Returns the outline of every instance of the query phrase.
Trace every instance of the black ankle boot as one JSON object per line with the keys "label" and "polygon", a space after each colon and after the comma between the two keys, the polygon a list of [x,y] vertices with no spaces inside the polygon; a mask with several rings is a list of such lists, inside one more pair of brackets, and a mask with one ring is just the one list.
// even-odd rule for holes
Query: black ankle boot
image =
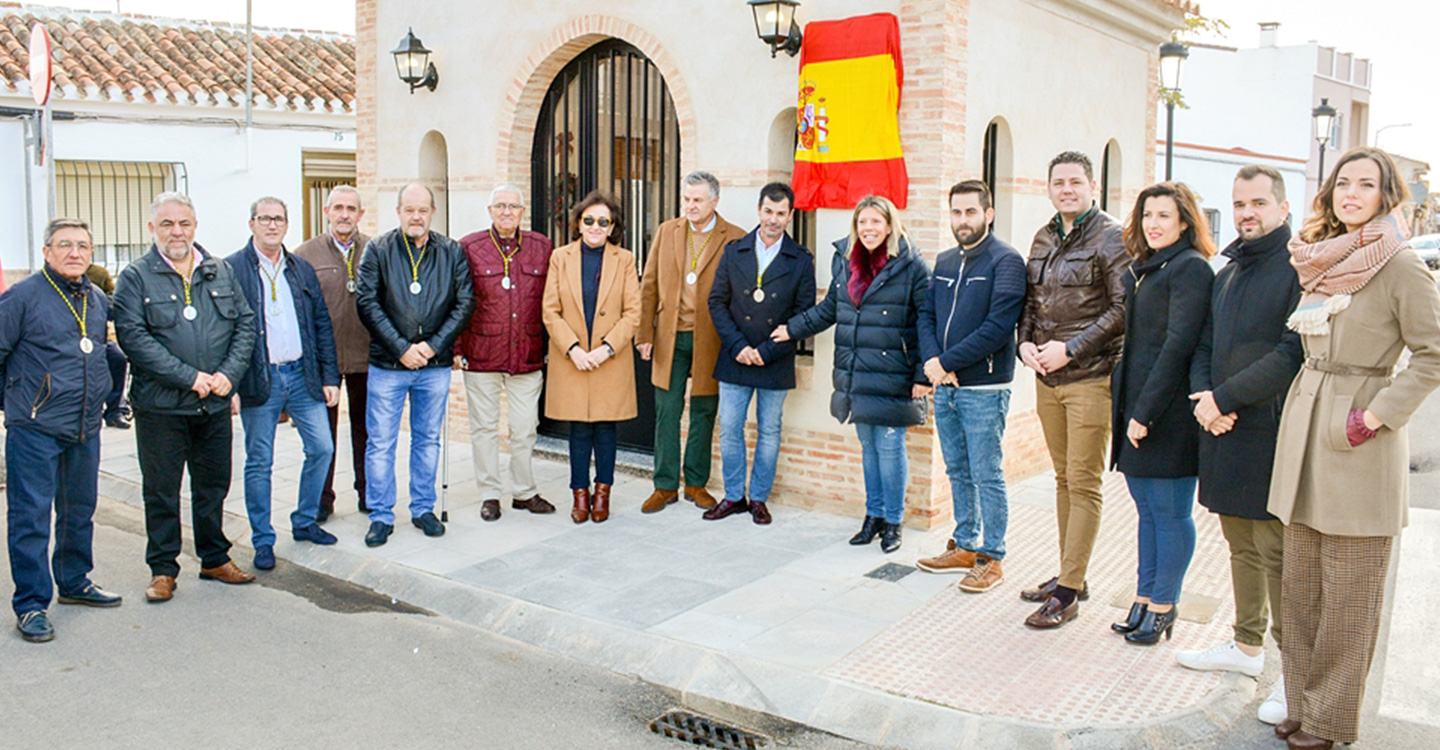
{"label": "black ankle boot", "polygon": [[1133,603],[1126,620],[1122,622],[1112,623],[1111,627],[1114,632],[1123,634],[1133,632],[1140,626],[1143,616],[1148,610],[1148,603],[1135,602]]}
{"label": "black ankle boot", "polygon": [[899,549],[901,545],[901,524],[898,523],[894,524],[884,523],[881,532],[881,548],[884,553],[891,553]]}
{"label": "black ankle boot", "polygon": [[849,543],[856,546],[865,545],[871,543],[880,532],[884,523],[883,518],[868,516],[865,519],[859,532],[850,539]]}
{"label": "black ankle boot", "polygon": [[1178,608],[1173,608],[1167,612],[1159,613],[1147,609],[1142,617],[1139,625],[1134,631],[1126,634],[1125,638],[1127,642],[1142,645],[1152,645],[1157,643],[1162,633],[1169,640],[1173,633],[1173,625],[1178,614]]}

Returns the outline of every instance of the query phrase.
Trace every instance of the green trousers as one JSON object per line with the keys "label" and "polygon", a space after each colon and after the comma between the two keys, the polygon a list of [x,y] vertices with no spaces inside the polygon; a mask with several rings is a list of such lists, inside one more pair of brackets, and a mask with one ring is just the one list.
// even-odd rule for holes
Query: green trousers
{"label": "green trousers", "polygon": [[[686,382],[691,373],[693,354],[693,331],[677,333],[668,389],[655,388],[656,417],[654,449],[655,460],[654,487],[661,490],[680,490],[682,460],[680,438],[680,423],[685,404]],[[684,485],[690,487],[704,487],[710,479],[712,442],[719,399],[718,395],[691,396],[689,429],[683,456]]]}

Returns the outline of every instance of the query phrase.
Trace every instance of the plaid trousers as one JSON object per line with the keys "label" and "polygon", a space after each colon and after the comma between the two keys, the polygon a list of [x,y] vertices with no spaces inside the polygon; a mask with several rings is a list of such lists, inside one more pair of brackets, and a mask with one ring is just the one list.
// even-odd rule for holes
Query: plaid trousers
{"label": "plaid trousers", "polygon": [[1373,658],[1380,625],[1385,586],[1394,538],[1327,535],[1299,523],[1285,528],[1282,584],[1284,643],[1282,651],[1289,719],[1298,720],[1306,733],[1336,742],[1355,743],[1365,685]]}

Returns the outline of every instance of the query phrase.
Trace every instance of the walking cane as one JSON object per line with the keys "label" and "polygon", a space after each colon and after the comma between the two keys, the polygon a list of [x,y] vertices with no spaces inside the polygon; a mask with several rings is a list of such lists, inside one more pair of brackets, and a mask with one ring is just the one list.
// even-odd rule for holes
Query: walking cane
{"label": "walking cane", "polygon": [[450,421],[448,411],[448,395],[447,397],[444,418],[445,423],[442,435],[442,466],[441,521],[448,524],[448,476],[449,470],[448,451],[450,428]]}

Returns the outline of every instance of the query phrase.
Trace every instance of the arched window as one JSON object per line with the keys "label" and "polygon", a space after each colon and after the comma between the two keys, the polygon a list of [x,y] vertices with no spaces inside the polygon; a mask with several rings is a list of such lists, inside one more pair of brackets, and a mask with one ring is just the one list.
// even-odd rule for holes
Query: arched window
{"label": "arched window", "polygon": [[1121,184],[1122,172],[1121,152],[1119,144],[1112,138],[1105,146],[1102,156],[1100,168],[1100,193],[1099,200],[1101,210],[1112,214],[1116,211],[1123,211],[1123,193]]}
{"label": "arched window", "polygon": [[1014,182],[1013,177],[1013,150],[1010,129],[1004,117],[996,117],[986,127],[982,150],[982,179],[991,191],[996,216],[991,228],[1000,238],[1009,241],[1012,235]]}
{"label": "arched window", "polygon": [[419,181],[433,190],[435,197],[435,211],[431,226],[436,232],[449,236],[448,219],[448,149],[444,136],[437,131],[431,130],[423,137],[420,145],[418,165]]}

